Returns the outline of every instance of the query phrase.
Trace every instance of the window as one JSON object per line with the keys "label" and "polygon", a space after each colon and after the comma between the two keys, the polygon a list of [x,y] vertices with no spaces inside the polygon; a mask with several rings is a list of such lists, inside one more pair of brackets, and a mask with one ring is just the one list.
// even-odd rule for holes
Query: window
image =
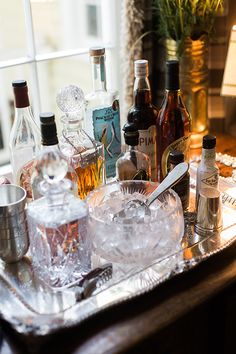
{"label": "window", "polygon": [[87,94],[92,88],[90,66],[88,52],[90,46],[104,45],[106,47],[108,88],[119,88],[118,38],[119,24],[120,0],[12,0],[0,2],[0,21],[1,25],[0,42],[0,165],[9,162],[8,141],[14,112],[11,82],[16,79],[27,79],[31,104],[36,120],[40,111],[51,111],[55,112],[58,124],[61,113],[56,105],[56,95],[59,88],[69,84],[79,85]]}
{"label": "window", "polygon": [[98,37],[99,33],[98,22],[98,6],[94,5],[87,5],[87,34],[93,36]]}

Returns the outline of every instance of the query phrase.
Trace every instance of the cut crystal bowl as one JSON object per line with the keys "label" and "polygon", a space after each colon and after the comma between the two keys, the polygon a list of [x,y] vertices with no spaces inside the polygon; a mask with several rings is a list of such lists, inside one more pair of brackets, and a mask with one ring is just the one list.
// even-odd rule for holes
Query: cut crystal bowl
{"label": "cut crystal bowl", "polygon": [[183,212],[180,199],[176,193],[170,189],[162,196],[161,200],[154,201],[149,208],[151,213],[139,214],[138,210],[128,209],[124,218],[117,218],[116,215],[126,207],[128,201],[135,199],[139,199],[143,201],[153,192],[157,185],[156,183],[145,181],[124,181],[120,182],[114,182],[103,186],[90,193],[86,200],[89,210],[89,236],[92,242],[93,250],[95,254],[110,262],[129,264],[146,264],[174,253],[181,249],[181,240],[184,234],[184,223]]}

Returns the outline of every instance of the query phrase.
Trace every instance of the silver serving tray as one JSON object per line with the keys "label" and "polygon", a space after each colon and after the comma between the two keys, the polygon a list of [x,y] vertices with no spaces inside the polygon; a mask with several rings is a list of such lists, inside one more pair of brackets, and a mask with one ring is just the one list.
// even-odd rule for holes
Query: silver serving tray
{"label": "silver serving tray", "polygon": [[[223,218],[224,226],[221,233],[200,236],[194,232],[194,214],[190,213],[186,215],[186,232],[182,244],[182,249],[174,254],[170,254],[164,258],[139,269],[135,268],[114,269],[113,277],[95,290],[90,297],[81,301],[76,301],[76,286],[55,291],[47,287],[34,277],[30,261],[27,257],[15,264],[8,265],[0,261],[0,316],[9,323],[19,333],[26,334],[45,335],[64,327],[68,328],[81,322],[85,319],[116,304],[127,301],[150,291],[169,279],[194,267],[204,260],[230,246],[236,239],[236,209],[233,204],[226,201],[223,210]],[[229,184],[222,180],[220,186],[223,196],[229,194],[227,190],[233,187],[236,191],[235,184]],[[192,205],[194,200],[194,188],[191,192]],[[96,258],[97,265],[102,260]]]}

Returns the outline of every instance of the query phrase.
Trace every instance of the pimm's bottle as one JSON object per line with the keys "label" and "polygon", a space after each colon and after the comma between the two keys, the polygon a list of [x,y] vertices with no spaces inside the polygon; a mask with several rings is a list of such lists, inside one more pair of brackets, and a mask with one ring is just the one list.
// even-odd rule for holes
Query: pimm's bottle
{"label": "pimm's bottle", "polygon": [[139,151],[143,152],[150,158],[151,164],[151,180],[156,182],[157,178],[156,153],[156,121],[158,113],[158,109],[152,104],[152,99],[150,86],[148,76],[148,60],[136,60],[134,63],[135,78],[134,87],[134,102],[133,106],[129,110],[127,119],[129,123],[135,123],[136,126],[139,132],[139,143],[137,147]]}

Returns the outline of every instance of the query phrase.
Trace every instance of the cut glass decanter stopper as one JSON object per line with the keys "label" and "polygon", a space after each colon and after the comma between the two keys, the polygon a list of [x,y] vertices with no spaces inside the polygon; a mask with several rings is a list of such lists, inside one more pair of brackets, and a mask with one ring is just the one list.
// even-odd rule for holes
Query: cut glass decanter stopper
{"label": "cut glass decanter stopper", "polygon": [[83,107],[85,102],[85,98],[84,93],[81,88],[78,87],[74,85],[70,85],[60,89],[56,97],[56,100],[57,104],[61,111],[65,113],[66,115],[72,113],[78,113]]}
{"label": "cut glass decanter stopper", "polygon": [[85,100],[83,91],[78,86],[71,85],[61,89],[57,96],[57,103],[59,108],[63,111],[64,115],[61,119],[63,126],[62,136],[59,141],[61,152],[65,157],[69,165],[73,167],[77,175],[78,194],[82,200],[87,196],[88,193],[105,182],[104,153],[104,148],[103,144],[92,139],[82,128],[84,117]]}
{"label": "cut glass decanter stopper", "polygon": [[60,181],[66,176],[68,169],[68,165],[65,158],[62,157],[58,152],[59,151],[49,151],[45,153],[40,156],[39,161],[39,168],[41,169],[43,178],[49,183],[59,182]]}

